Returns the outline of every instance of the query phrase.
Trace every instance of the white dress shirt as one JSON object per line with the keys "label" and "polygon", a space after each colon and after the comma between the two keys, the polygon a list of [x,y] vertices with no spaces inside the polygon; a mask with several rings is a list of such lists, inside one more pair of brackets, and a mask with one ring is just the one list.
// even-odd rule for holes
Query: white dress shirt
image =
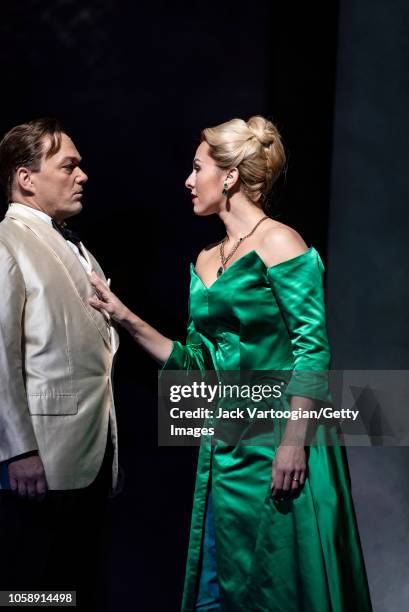
{"label": "white dress shirt", "polygon": [[[12,213],[14,209],[15,210],[19,211],[22,207],[27,212],[31,213],[35,216],[39,217],[44,221],[52,225],[52,218],[48,215],[41,211],[20,203],[13,202],[9,204],[9,209]],[[90,274],[91,272],[91,265],[89,261],[83,256],[79,249],[75,244],[68,240],[66,240],[67,244],[77,256],[79,259],[81,264],[87,273]]]}

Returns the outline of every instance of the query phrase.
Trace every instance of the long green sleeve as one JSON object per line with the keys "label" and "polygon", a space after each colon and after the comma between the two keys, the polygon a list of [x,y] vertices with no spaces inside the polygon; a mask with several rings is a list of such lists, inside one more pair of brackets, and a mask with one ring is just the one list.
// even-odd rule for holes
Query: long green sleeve
{"label": "long green sleeve", "polygon": [[267,272],[271,287],[285,323],[291,343],[294,360],[294,371],[286,390],[286,395],[295,395],[309,397],[326,402],[331,400],[328,389],[327,374],[331,359],[327,333],[323,281],[324,267],[318,253],[315,249],[310,248],[308,251],[296,257],[269,268]]}
{"label": "long green sleeve", "polygon": [[173,348],[167,360],[161,370],[201,370],[202,372],[207,369],[212,369],[212,362],[206,348],[203,344],[200,336],[197,332],[191,316],[189,316],[187,328],[187,334],[186,343],[184,344],[176,340],[173,341]]}

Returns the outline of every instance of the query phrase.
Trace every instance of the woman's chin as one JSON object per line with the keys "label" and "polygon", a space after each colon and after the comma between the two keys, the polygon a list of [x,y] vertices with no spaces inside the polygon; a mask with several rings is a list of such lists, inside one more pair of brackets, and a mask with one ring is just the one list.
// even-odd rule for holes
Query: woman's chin
{"label": "woman's chin", "polygon": [[193,213],[198,216],[202,216],[206,213],[201,206],[195,205],[194,205],[193,209]]}
{"label": "woman's chin", "polygon": [[204,207],[198,204],[194,204],[193,209],[194,214],[198,216],[208,216],[215,213],[216,211],[212,208],[208,207]]}

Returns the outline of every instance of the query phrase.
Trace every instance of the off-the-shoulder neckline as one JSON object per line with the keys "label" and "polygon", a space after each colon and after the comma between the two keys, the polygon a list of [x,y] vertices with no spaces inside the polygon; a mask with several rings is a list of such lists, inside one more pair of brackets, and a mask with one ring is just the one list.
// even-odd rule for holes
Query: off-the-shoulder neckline
{"label": "off-the-shoulder neckline", "polygon": [[257,260],[261,263],[265,270],[267,272],[272,269],[280,267],[293,262],[316,250],[312,245],[308,249],[300,254],[296,256],[283,261],[278,263],[271,266],[266,266],[264,262],[258,254],[256,250],[254,249],[246,253],[234,261],[225,271],[222,275],[215,279],[211,285],[207,286],[205,285],[200,277],[197,273],[194,264],[191,262],[190,264],[191,270],[200,282],[204,288],[208,291],[216,284],[228,274],[231,269],[241,262],[246,259],[250,256],[256,256]]}

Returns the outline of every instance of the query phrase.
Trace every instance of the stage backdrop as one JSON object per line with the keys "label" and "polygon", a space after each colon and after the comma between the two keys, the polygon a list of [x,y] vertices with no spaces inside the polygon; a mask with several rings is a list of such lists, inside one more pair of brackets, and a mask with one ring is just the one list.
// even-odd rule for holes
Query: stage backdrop
{"label": "stage backdrop", "polygon": [[[407,315],[409,303],[409,259],[408,255],[409,195],[408,171],[409,109],[409,4],[403,0],[388,2],[381,0],[341,0],[339,33],[329,236],[328,310],[335,368],[389,370],[409,368],[409,320]],[[407,475],[409,464],[409,448],[351,448],[349,453],[355,499],[375,612],[405,611],[409,607],[408,557],[409,523],[408,517],[409,487]]]}

